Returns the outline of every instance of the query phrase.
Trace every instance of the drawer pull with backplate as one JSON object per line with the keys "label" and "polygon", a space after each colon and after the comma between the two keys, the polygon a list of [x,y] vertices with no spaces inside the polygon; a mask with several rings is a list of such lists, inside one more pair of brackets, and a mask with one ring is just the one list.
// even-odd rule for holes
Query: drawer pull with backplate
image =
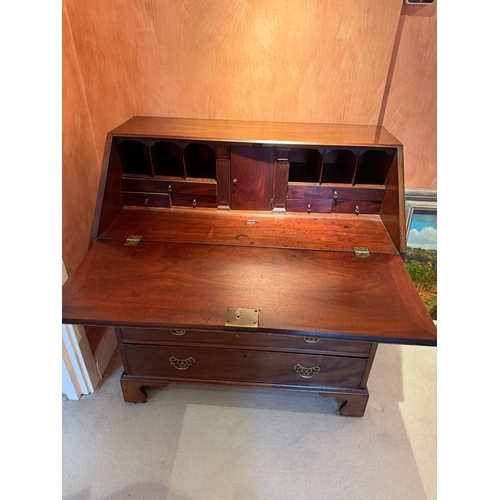
{"label": "drawer pull with backplate", "polygon": [[315,343],[319,342],[320,339],[318,338],[309,337],[305,337],[304,340],[309,343]]}
{"label": "drawer pull with backplate", "polygon": [[180,336],[185,334],[186,332],[186,330],[170,330],[170,333],[174,335]]}
{"label": "drawer pull with backplate", "polygon": [[170,364],[174,365],[175,368],[179,370],[185,370],[189,368],[190,366],[194,364],[195,360],[194,358],[190,357],[184,360],[177,359],[176,357],[172,356],[169,358]]}
{"label": "drawer pull with backplate", "polygon": [[315,366],[310,368],[304,367],[300,364],[296,364],[294,367],[295,370],[301,377],[306,378],[311,378],[320,371],[320,367],[319,366]]}

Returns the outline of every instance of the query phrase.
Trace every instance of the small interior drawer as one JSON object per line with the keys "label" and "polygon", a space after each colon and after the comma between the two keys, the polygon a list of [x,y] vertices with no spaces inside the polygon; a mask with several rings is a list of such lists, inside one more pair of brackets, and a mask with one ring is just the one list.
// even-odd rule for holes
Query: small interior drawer
{"label": "small interior drawer", "polygon": [[252,347],[261,349],[294,351],[303,352],[311,352],[355,356],[368,356],[372,345],[368,342],[356,342],[332,339],[273,334],[266,334],[228,331],[211,331],[176,329],[159,329],[121,328],[122,339],[126,342],[176,343],[206,344],[233,347],[231,346]]}
{"label": "small interior drawer", "polygon": [[333,199],[322,199],[316,198],[314,199],[288,199],[286,202],[286,210],[289,212],[302,212],[325,213],[331,213],[332,209]]}
{"label": "small interior drawer", "polygon": [[217,208],[217,196],[213,195],[186,194],[177,194],[172,192],[171,196],[173,205],[182,206],[197,206],[202,207]]}
{"label": "small interior drawer", "polygon": [[171,186],[171,193],[178,194],[193,194],[207,196],[211,196],[215,197],[217,193],[217,185],[215,181],[211,182],[202,182],[186,181],[182,182],[178,181],[174,181],[168,184]]}
{"label": "small interior drawer", "polygon": [[208,195],[215,196],[217,193],[217,185],[215,180],[211,181],[204,181],[178,180],[162,178],[139,178],[125,175],[122,179],[122,187],[124,191],[141,192],[173,193],[180,194],[189,194]]}
{"label": "small interior drawer", "polygon": [[380,213],[381,202],[375,201],[338,200],[337,200],[334,204],[333,209],[333,213],[360,214],[376,214]]}
{"label": "small interior drawer", "polygon": [[123,192],[124,200],[125,205],[140,206],[164,207],[169,208],[171,207],[171,199],[169,194],[156,193],[138,192]]}
{"label": "small interior drawer", "polygon": [[333,199],[336,188],[328,186],[312,185],[313,186],[296,183],[288,183],[287,196],[288,200],[323,199]]}
{"label": "small interior drawer", "polygon": [[217,349],[177,346],[153,346],[125,344],[124,351],[131,375],[163,377],[170,379],[195,380],[230,380],[298,386],[329,387],[345,387],[356,388],[360,386],[367,362],[367,358],[357,358],[272,352],[241,349]]}
{"label": "small interior drawer", "polygon": [[326,199],[336,199],[339,201],[356,200],[375,201],[380,202],[384,199],[385,187],[383,186],[362,187],[354,186],[328,185],[310,185],[296,184],[290,183],[288,187],[287,195],[289,199],[313,199],[317,198]]}

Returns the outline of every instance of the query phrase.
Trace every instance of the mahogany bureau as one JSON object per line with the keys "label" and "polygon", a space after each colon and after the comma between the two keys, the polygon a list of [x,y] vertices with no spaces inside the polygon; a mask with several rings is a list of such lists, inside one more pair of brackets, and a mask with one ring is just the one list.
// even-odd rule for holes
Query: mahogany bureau
{"label": "mahogany bureau", "polygon": [[135,117],[108,133],[92,230],[93,246],[63,287],[62,306],[64,323],[115,327],[124,369],[121,382],[125,402],[146,402],[146,387],[162,387],[172,383],[206,384],[311,391],[336,399],[341,415],[363,416],[368,399],[367,381],[378,343],[437,345],[436,327],[428,314],[401,260],[406,250],[403,147],[384,127]]}

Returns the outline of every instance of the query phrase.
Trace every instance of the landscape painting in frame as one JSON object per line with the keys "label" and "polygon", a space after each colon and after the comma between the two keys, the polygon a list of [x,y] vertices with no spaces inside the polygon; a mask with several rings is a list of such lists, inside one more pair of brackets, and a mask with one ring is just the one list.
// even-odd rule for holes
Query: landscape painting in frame
{"label": "landscape painting in frame", "polygon": [[412,211],[408,234],[406,259],[405,265],[415,285],[418,292],[433,320],[437,320],[437,210],[419,209],[415,207]]}

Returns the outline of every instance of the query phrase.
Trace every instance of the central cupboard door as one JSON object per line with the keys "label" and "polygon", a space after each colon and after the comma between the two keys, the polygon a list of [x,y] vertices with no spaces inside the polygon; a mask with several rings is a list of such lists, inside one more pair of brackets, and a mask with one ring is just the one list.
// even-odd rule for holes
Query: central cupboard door
{"label": "central cupboard door", "polygon": [[231,155],[232,205],[232,210],[272,210],[274,167],[274,147],[259,147],[255,146],[231,146]]}

